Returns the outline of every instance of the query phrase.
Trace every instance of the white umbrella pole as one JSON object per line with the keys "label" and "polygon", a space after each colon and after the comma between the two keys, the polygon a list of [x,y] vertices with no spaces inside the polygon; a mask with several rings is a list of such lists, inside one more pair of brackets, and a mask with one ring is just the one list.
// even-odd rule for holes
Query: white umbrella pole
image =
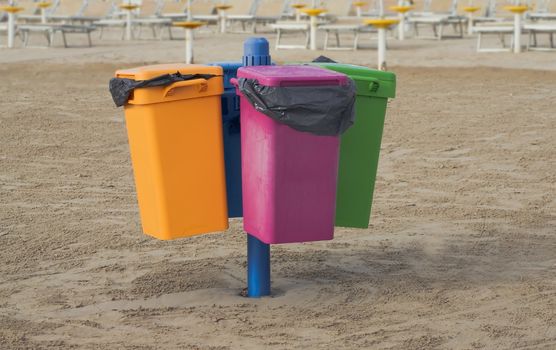
{"label": "white umbrella pole", "polygon": [[360,6],[356,6],[356,16],[358,17],[362,17],[362,7]]}
{"label": "white umbrella pole", "polygon": [[226,12],[225,10],[221,10],[220,13],[221,27],[220,29],[221,33],[226,33]]}
{"label": "white umbrella pole", "polygon": [[386,70],[386,29],[384,28],[378,28],[378,69],[381,70]]}
{"label": "white umbrella pole", "polygon": [[520,13],[515,13],[514,16],[514,53],[520,53],[521,51],[521,23],[522,17],[521,19],[522,14]]}
{"label": "white umbrella pole", "polygon": [[317,16],[311,16],[310,19],[310,49],[313,50],[317,50],[317,24]]}
{"label": "white umbrella pole", "polygon": [[[185,28],[185,58],[186,64],[192,64],[193,62],[193,29],[189,28]],[[191,4],[191,0],[187,0],[187,21],[191,22],[192,20]]]}
{"label": "white umbrella pole", "polygon": [[8,48],[13,48],[14,44],[15,30],[15,13],[8,12]]}
{"label": "white umbrella pole", "polygon": [[127,42],[128,41],[130,41],[132,37],[132,30],[131,25],[132,27],[132,20],[131,22],[132,16],[132,11],[129,9],[127,9],[126,12],[126,31],[125,33]]}
{"label": "white umbrella pole", "polygon": [[45,24],[46,22],[47,24],[46,12],[46,8],[41,8],[41,23]]}
{"label": "white umbrella pole", "polygon": [[405,13],[401,12],[399,12],[398,15],[399,19],[398,28],[398,38],[401,42],[402,41],[405,39]]}
{"label": "white umbrella pole", "polygon": [[185,30],[185,36],[186,50],[185,54],[186,60],[186,64],[192,64],[193,62],[193,29],[187,28]]}

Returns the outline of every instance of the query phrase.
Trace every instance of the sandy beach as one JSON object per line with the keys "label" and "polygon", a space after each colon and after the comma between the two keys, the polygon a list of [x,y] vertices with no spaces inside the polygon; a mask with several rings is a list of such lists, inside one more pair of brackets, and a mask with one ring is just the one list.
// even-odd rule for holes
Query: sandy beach
{"label": "sandy beach", "polygon": [[[101,41],[95,38],[95,48],[0,49],[0,349],[502,349],[556,349],[556,54],[549,52],[477,54],[474,39],[435,41],[418,40],[390,41],[388,66],[398,77],[397,97],[389,103],[370,228],[362,230],[337,228],[334,241],[272,246],[273,297],[252,300],[239,295],[246,284],[246,239],[240,220],[233,220],[228,232],[166,242],[146,237],[141,231],[123,113],[113,105],[107,83],[117,68],[183,60],[183,42],[146,40],[124,43],[114,36]],[[245,34],[218,35],[202,32],[196,38],[196,60],[200,63],[222,60],[240,60]],[[375,66],[376,49],[351,52],[271,51],[276,62],[309,61],[322,53],[340,62]],[[274,45],[274,34],[264,34]]]}

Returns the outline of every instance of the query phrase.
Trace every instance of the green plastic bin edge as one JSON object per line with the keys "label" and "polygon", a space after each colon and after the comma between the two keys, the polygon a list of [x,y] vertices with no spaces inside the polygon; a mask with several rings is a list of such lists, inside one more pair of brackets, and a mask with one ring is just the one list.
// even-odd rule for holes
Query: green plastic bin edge
{"label": "green plastic bin edge", "polygon": [[309,63],[308,64],[336,71],[347,75],[355,81],[358,96],[359,95],[386,98],[394,98],[396,91],[396,75],[391,72],[377,70],[362,66],[348,64],[332,63],[318,63]]}

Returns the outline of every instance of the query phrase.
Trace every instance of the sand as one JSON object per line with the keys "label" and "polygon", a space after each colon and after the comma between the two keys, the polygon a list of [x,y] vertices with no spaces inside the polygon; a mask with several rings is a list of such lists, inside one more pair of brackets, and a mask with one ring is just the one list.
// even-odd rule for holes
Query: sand
{"label": "sand", "polygon": [[[272,246],[273,297],[256,300],[239,296],[245,285],[245,238],[240,220],[234,220],[228,232],[168,242],[157,241],[141,233],[122,109],[114,108],[106,86],[115,69],[147,63],[181,60],[183,42],[142,41],[124,45],[118,40],[97,41],[96,48],[0,50],[0,247],[0,349],[80,348],[89,349],[556,349],[556,78],[554,53],[474,54],[472,39],[439,42],[410,40],[403,44],[391,42],[391,69],[398,74],[398,97],[389,104],[372,218],[368,230],[337,229],[334,241]],[[224,41],[201,34],[196,56],[200,62],[239,58],[244,35],[228,35]],[[373,64],[375,50],[325,53],[346,63]],[[274,55],[278,61],[306,60],[323,52],[280,51]]]}

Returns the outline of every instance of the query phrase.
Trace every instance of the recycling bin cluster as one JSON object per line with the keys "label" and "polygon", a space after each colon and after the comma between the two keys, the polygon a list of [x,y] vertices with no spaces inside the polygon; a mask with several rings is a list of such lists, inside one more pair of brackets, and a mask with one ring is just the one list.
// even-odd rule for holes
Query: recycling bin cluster
{"label": "recycling bin cluster", "polygon": [[117,71],[109,86],[116,104],[124,106],[128,137],[143,230],[146,234],[165,240],[227,230],[229,218],[242,217],[245,231],[267,244],[329,240],[333,238],[335,226],[366,228],[369,222],[387,101],[395,95],[395,74],[357,66],[334,63],[316,63],[293,65],[267,65],[243,67],[241,62],[221,62],[208,65],[171,64],[147,66]]}

